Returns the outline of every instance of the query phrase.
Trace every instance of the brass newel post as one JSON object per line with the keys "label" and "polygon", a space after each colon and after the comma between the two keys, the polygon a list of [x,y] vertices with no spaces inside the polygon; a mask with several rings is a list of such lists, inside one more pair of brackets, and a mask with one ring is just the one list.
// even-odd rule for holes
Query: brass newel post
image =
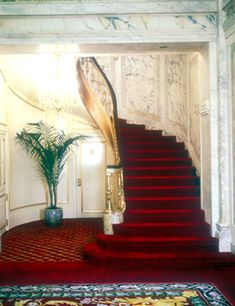
{"label": "brass newel post", "polygon": [[112,182],[111,184],[112,178],[111,180],[112,175],[112,171],[109,169],[107,169],[106,172],[106,207],[104,213],[104,233],[108,235],[113,235],[112,218]]}

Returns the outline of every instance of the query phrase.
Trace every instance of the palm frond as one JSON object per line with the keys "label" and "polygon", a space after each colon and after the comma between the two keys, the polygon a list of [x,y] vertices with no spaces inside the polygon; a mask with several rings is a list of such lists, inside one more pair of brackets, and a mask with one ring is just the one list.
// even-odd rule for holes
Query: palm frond
{"label": "palm frond", "polygon": [[[57,191],[56,190],[62,172],[66,164],[70,157],[70,147],[72,144],[76,144],[78,140],[82,140],[86,138],[81,135],[74,136],[70,135],[65,135],[63,131],[60,131],[53,127],[47,124],[42,121],[34,123],[28,123],[28,129],[24,129],[19,133],[16,134],[16,141],[31,157],[35,162],[37,168],[41,179],[47,183],[49,190],[51,187],[50,194]],[[54,193],[54,199],[56,196]],[[56,203],[53,204],[55,207]]]}

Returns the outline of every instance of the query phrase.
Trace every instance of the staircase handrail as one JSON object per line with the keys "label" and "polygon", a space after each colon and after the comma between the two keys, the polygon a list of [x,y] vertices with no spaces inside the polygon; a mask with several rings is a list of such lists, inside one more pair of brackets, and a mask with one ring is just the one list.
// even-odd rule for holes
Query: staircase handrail
{"label": "staircase handrail", "polygon": [[78,60],[77,63],[78,82],[79,86],[79,93],[82,101],[87,110],[99,128],[103,135],[106,140],[112,149],[114,154],[115,162],[116,160],[116,154],[114,148],[114,138],[111,120],[109,119],[103,106],[98,98],[94,93],[90,87],[80,63],[80,60]]}
{"label": "staircase handrail", "polygon": [[[123,172],[121,147],[120,143],[119,130],[117,106],[117,99],[113,88],[108,78],[94,57],[85,57],[77,59],[77,75],[79,87],[79,93],[82,101],[87,110],[97,125],[113,152],[113,163],[108,165],[106,176],[107,180],[106,189],[106,208],[105,212],[108,218],[109,228],[110,228],[109,233],[112,233],[112,223],[118,223],[122,222],[122,216],[125,210],[125,203],[123,187]],[[90,65],[91,63],[90,69],[94,69],[94,70],[101,81],[103,86],[108,90],[110,102],[112,105],[109,104],[111,111],[109,114],[98,95],[92,87],[92,83],[89,79],[89,71],[86,72],[82,65]],[[117,185],[117,190],[113,190],[113,185],[114,186]]]}
{"label": "staircase handrail", "polygon": [[113,108],[113,115],[115,131],[116,133],[117,145],[119,156],[119,164],[115,166],[122,167],[123,161],[123,159],[121,147],[121,141],[119,128],[118,111],[117,104],[117,100],[115,92],[111,83],[99,64],[95,58],[96,57],[91,57],[91,60],[100,73],[108,87],[111,96]]}

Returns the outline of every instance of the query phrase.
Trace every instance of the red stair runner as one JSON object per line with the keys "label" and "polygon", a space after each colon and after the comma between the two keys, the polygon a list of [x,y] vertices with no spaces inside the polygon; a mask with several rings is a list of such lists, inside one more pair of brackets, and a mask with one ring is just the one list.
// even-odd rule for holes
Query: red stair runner
{"label": "red stair runner", "polygon": [[124,187],[127,206],[123,224],[114,225],[114,235],[98,234],[96,242],[89,244],[85,247],[86,256],[89,261],[97,264],[116,267],[147,267],[161,269],[193,269],[235,265],[235,256],[229,253],[218,253],[218,242],[216,238],[211,237],[210,226],[205,222],[204,213],[200,207],[200,180],[185,148],[183,143],[177,143],[174,136],[162,136],[161,131],[147,131],[143,125],[131,125],[121,120],[121,136],[123,144],[124,164]]}

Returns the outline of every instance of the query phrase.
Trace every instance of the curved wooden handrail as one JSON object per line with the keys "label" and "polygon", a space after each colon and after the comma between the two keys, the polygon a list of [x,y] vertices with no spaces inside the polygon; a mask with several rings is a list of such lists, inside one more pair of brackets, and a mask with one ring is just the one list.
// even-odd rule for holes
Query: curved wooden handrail
{"label": "curved wooden handrail", "polygon": [[[112,164],[107,165],[106,174],[106,208],[104,214],[104,230],[106,234],[113,234],[112,225],[114,223],[122,223],[124,211],[126,207],[123,186],[123,173],[121,147],[120,143],[118,117],[116,95],[110,82],[98,63],[94,57],[84,58],[83,67],[79,58],[77,62],[77,76],[80,96],[83,103],[87,110],[102,133],[107,143],[111,148],[113,155]],[[105,88],[103,91],[98,88],[96,93],[94,84],[100,85],[100,89]],[[95,70],[97,79],[94,83],[93,74],[92,74]],[[90,70],[89,69],[90,62],[91,63]]]}
{"label": "curved wooden handrail", "polygon": [[122,166],[123,162],[123,159],[121,147],[121,141],[119,127],[118,112],[116,95],[112,85],[111,83],[102,69],[97,61],[94,57],[91,57],[91,61],[93,62],[95,66],[99,71],[107,85],[109,89],[112,100],[113,110],[113,116],[115,131],[116,131],[117,143],[119,153],[120,165],[117,166]]}
{"label": "curved wooden handrail", "polygon": [[[82,100],[87,110],[99,128],[107,142],[110,146],[113,152],[114,164],[120,164],[120,159],[119,152],[116,151],[117,144],[114,142],[117,141],[117,137],[116,132],[114,128],[114,123],[108,115],[99,99],[93,92],[88,83],[86,79],[82,68],[79,59],[77,62],[77,75],[79,86],[79,93]],[[94,63],[98,63],[94,59],[90,60]],[[117,116],[117,114],[114,115]]]}

